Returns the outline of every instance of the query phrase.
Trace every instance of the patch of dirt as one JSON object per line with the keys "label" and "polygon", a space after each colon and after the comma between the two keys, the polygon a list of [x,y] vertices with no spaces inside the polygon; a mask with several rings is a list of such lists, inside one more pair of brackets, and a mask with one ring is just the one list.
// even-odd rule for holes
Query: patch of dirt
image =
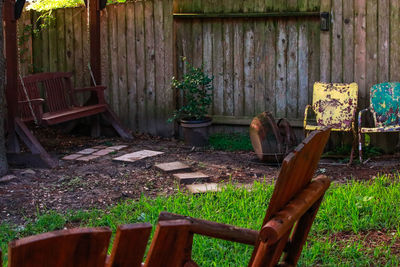
{"label": "patch of dirt", "polygon": [[[35,132],[41,142],[50,153],[59,159],[59,167],[52,169],[24,169],[12,168],[9,174],[16,177],[0,184],[0,221],[21,224],[30,218],[34,218],[38,212],[53,210],[61,212],[72,209],[86,210],[92,208],[103,208],[117,203],[125,199],[138,199],[142,195],[153,197],[159,195],[168,195],[176,193],[179,187],[172,176],[158,171],[154,168],[154,164],[176,161],[181,161],[191,166],[193,170],[203,172],[211,176],[213,182],[228,182],[248,184],[257,181],[272,181],[279,171],[279,167],[258,162],[253,152],[232,152],[216,151],[209,149],[193,149],[174,139],[165,139],[143,135],[135,136],[133,141],[127,142],[117,138],[103,138],[95,139],[88,137],[65,135],[51,129],[35,130]],[[316,174],[323,174],[327,175],[337,182],[345,182],[352,179],[361,180],[366,180],[370,179],[379,173],[392,173],[399,170],[400,162],[397,158],[390,158],[371,160],[365,165],[359,165],[349,166],[329,160],[322,160]],[[116,153],[101,157],[91,162],[68,161],[60,160],[63,156],[98,145],[128,145],[129,147]],[[141,160],[134,163],[126,163],[114,162],[112,158],[128,153],[138,151],[144,149],[166,152],[158,156]]]}
{"label": "patch of dirt", "polygon": [[[395,230],[389,231],[385,229],[380,230],[375,230],[363,231],[357,234],[353,233],[345,232],[341,232],[331,235],[328,239],[332,242],[336,242],[340,246],[344,248],[350,244],[355,243],[360,243],[362,247],[363,254],[367,255],[371,257],[375,258],[377,266],[385,265],[387,260],[384,254],[382,251],[382,247],[386,248],[390,251],[392,255],[400,255],[400,238]],[[374,255],[374,248],[378,248],[382,255]]]}

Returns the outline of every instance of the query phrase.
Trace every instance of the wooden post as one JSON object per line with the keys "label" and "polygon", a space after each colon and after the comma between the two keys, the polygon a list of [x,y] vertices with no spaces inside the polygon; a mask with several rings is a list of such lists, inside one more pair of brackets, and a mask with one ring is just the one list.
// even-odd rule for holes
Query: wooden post
{"label": "wooden post", "polygon": [[3,14],[5,38],[6,71],[6,84],[5,88],[7,105],[8,114],[7,119],[7,129],[8,137],[7,144],[9,152],[19,152],[19,146],[18,141],[15,130],[15,118],[17,111],[17,86],[18,64],[17,45],[16,28],[17,30],[16,20],[14,16],[14,10],[15,0],[4,0]]}
{"label": "wooden post", "polygon": [[90,63],[93,74],[97,85],[101,85],[101,70],[100,37],[100,7],[99,0],[89,0],[88,11],[89,23],[90,57]]}

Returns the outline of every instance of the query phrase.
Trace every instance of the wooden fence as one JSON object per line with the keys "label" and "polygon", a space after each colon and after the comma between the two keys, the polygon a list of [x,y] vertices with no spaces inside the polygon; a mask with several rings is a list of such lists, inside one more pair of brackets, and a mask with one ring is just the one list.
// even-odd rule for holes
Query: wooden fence
{"label": "wooden fence", "polygon": [[[172,135],[173,127],[165,122],[175,106],[181,103],[170,88],[171,76],[181,77],[186,69],[180,58],[185,57],[195,65],[205,64],[205,69],[214,76],[215,92],[211,112],[216,123],[246,125],[256,113],[266,110],[273,112],[276,117],[287,117],[294,125],[301,126],[304,108],[312,99],[312,86],[315,81],[342,82],[356,81],[359,85],[359,108],[368,106],[369,86],[379,82],[400,80],[400,0],[241,0],[174,0],[146,0],[117,5],[110,5],[101,13],[102,55],[102,81],[108,86],[107,97],[109,102],[125,124],[134,130],[153,134]],[[55,21],[37,36],[33,35],[24,42],[23,57],[28,62],[21,65],[21,72],[26,73],[30,62],[37,71],[74,71],[76,85],[87,85],[91,81],[87,66],[89,56],[86,14],[84,8],[55,10]],[[319,19],[315,12],[326,11],[331,13],[331,29],[327,32],[321,31]],[[20,22],[20,34],[26,25],[36,20],[38,13],[26,12]],[[203,17],[183,18],[175,13],[201,13]],[[281,16],[270,17],[280,11]]]}

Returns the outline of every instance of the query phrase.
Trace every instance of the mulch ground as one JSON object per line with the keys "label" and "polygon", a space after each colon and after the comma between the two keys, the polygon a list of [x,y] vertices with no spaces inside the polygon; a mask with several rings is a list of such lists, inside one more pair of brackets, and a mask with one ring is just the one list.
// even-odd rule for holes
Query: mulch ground
{"label": "mulch ground", "polygon": [[[92,208],[103,208],[119,202],[125,199],[138,199],[142,195],[153,197],[159,195],[168,195],[173,194],[179,190],[179,186],[171,175],[164,174],[154,168],[154,164],[176,161],[181,161],[191,166],[194,170],[202,172],[211,176],[213,182],[253,183],[255,181],[271,181],[276,177],[279,167],[258,162],[254,153],[250,152],[233,152],[215,151],[211,149],[194,149],[185,145],[180,141],[173,139],[165,139],[139,135],[132,141],[128,142],[118,138],[101,138],[95,139],[83,136],[64,135],[56,131],[47,129],[36,133],[47,151],[59,159],[66,155],[98,145],[128,145],[128,148],[89,162],[68,161],[60,160],[58,168],[50,169],[24,169],[11,167],[10,174],[16,176],[8,182],[0,183],[0,221],[18,224],[24,223],[27,219],[36,217],[37,213],[52,210],[62,212],[66,210],[77,209],[84,210]],[[336,161],[327,159],[322,160],[316,174],[324,174],[341,183],[351,180],[369,180],[378,174],[397,172],[400,168],[400,162],[397,154],[373,159],[364,165],[347,166]],[[143,149],[161,151],[166,153],[158,156],[141,160],[134,163],[127,163],[113,162],[112,158]]]}

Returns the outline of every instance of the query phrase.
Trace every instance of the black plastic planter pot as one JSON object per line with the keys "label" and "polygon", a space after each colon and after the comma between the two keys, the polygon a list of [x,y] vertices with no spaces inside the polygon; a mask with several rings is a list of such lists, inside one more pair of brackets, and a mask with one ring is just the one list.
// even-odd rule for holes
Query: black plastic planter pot
{"label": "black plastic planter pot", "polygon": [[192,146],[200,147],[208,145],[209,138],[209,134],[208,131],[209,127],[212,123],[212,119],[207,117],[203,120],[181,120],[180,124],[183,129],[183,133],[185,142],[185,144]]}

